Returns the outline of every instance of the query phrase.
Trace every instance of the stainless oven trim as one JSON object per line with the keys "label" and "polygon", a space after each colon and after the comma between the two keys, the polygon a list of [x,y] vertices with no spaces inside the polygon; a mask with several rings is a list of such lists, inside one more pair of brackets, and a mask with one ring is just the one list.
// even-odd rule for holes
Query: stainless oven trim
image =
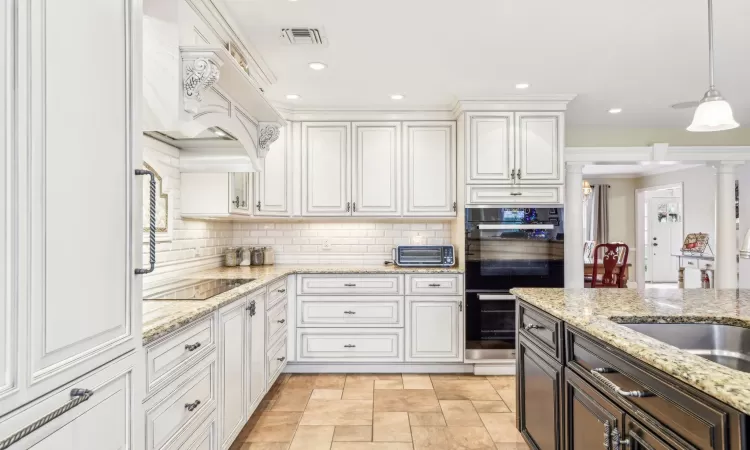
{"label": "stainless oven trim", "polygon": [[515,300],[515,296],[511,294],[477,294],[478,301],[487,301],[508,300]]}
{"label": "stainless oven trim", "polygon": [[555,228],[555,225],[551,224],[479,224],[475,227],[480,230],[515,230],[519,229],[524,230],[524,229],[528,230],[545,229],[547,230]]}

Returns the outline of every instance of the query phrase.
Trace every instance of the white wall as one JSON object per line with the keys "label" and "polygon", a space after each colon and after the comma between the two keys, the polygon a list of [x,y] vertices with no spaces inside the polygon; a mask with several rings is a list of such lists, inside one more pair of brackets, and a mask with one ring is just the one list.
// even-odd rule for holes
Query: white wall
{"label": "white wall", "polygon": [[[742,242],[744,236],[750,228],[750,164],[746,164],[738,167],[736,172],[739,183],[739,197],[740,201],[739,210],[740,220],[738,234],[738,249]],[[741,259],[739,261],[739,288],[750,288],[750,259]]]}
{"label": "white wall", "polygon": [[639,128],[596,126],[568,126],[565,131],[566,147],[595,147],[618,146],[650,146],[656,143],[667,143],[671,146],[717,146],[750,145],[750,128],[742,127],[717,133],[691,133],[682,128]]}

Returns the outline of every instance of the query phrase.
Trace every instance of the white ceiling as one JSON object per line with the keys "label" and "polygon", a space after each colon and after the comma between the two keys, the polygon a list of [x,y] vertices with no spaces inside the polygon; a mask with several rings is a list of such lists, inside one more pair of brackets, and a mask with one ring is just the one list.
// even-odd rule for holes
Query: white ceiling
{"label": "white ceiling", "polygon": [[[274,102],[291,103],[296,107],[389,108],[452,107],[456,99],[500,97],[511,94],[578,94],[569,107],[568,124],[653,127],[686,127],[692,115],[691,110],[675,111],[668,107],[674,103],[700,99],[707,88],[707,35],[706,0],[635,0],[618,2],[598,0],[266,0],[223,0],[232,18],[279,79],[267,94]],[[715,1],[717,86],[734,107],[736,120],[750,127],[750,0],[719,0]],[[328,47],[292,46],[279,40],[281,27],[323,27],[329,41]],[[324,61],[329,68],[318,73],[306,67],[309,61]],[[532,87],[522,92],[513,87],[519,82],[530,82]],[[303,99],[292,102],[285,99],[287,93],[298,93]],[[405,93],[406,99],[396,102],[388,97],[394,93]],[[610,107],[624,108],[619,116],[606,113]]]}
{"label": "white ceiling", "polygon": [[688,169],[702,165],[700,164],[681,164],[669,161],[655,161],[651,162],[646,162],[639,164],[605,164],[587,165],[583,167],[583,175],[589,177],[596,177],[635,178],[643,176]]}

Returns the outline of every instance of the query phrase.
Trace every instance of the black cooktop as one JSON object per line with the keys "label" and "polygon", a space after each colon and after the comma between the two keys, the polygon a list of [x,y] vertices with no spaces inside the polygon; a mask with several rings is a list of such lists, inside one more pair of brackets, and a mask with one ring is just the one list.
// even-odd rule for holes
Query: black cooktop
{"label": "black cooktop", "polygon": [[182,279],[169,284],[172,285],[178,285],[179,287],[152,294],[143,298],[145,300],[205,300],[255,280],[253,279]]}

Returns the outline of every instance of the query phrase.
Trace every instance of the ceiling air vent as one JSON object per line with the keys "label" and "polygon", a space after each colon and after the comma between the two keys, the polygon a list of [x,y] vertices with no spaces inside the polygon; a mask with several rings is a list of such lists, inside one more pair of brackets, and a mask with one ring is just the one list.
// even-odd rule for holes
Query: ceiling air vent
{"label": "ceiling air vent", "polygon": [[298,44],[304,44],[325,45],[327,44],[327,40],[322,29],[318,28],[311,28],[296,27],[292,28],[283,28],[282,31],[281,38],[291,44],[297,45]]}

